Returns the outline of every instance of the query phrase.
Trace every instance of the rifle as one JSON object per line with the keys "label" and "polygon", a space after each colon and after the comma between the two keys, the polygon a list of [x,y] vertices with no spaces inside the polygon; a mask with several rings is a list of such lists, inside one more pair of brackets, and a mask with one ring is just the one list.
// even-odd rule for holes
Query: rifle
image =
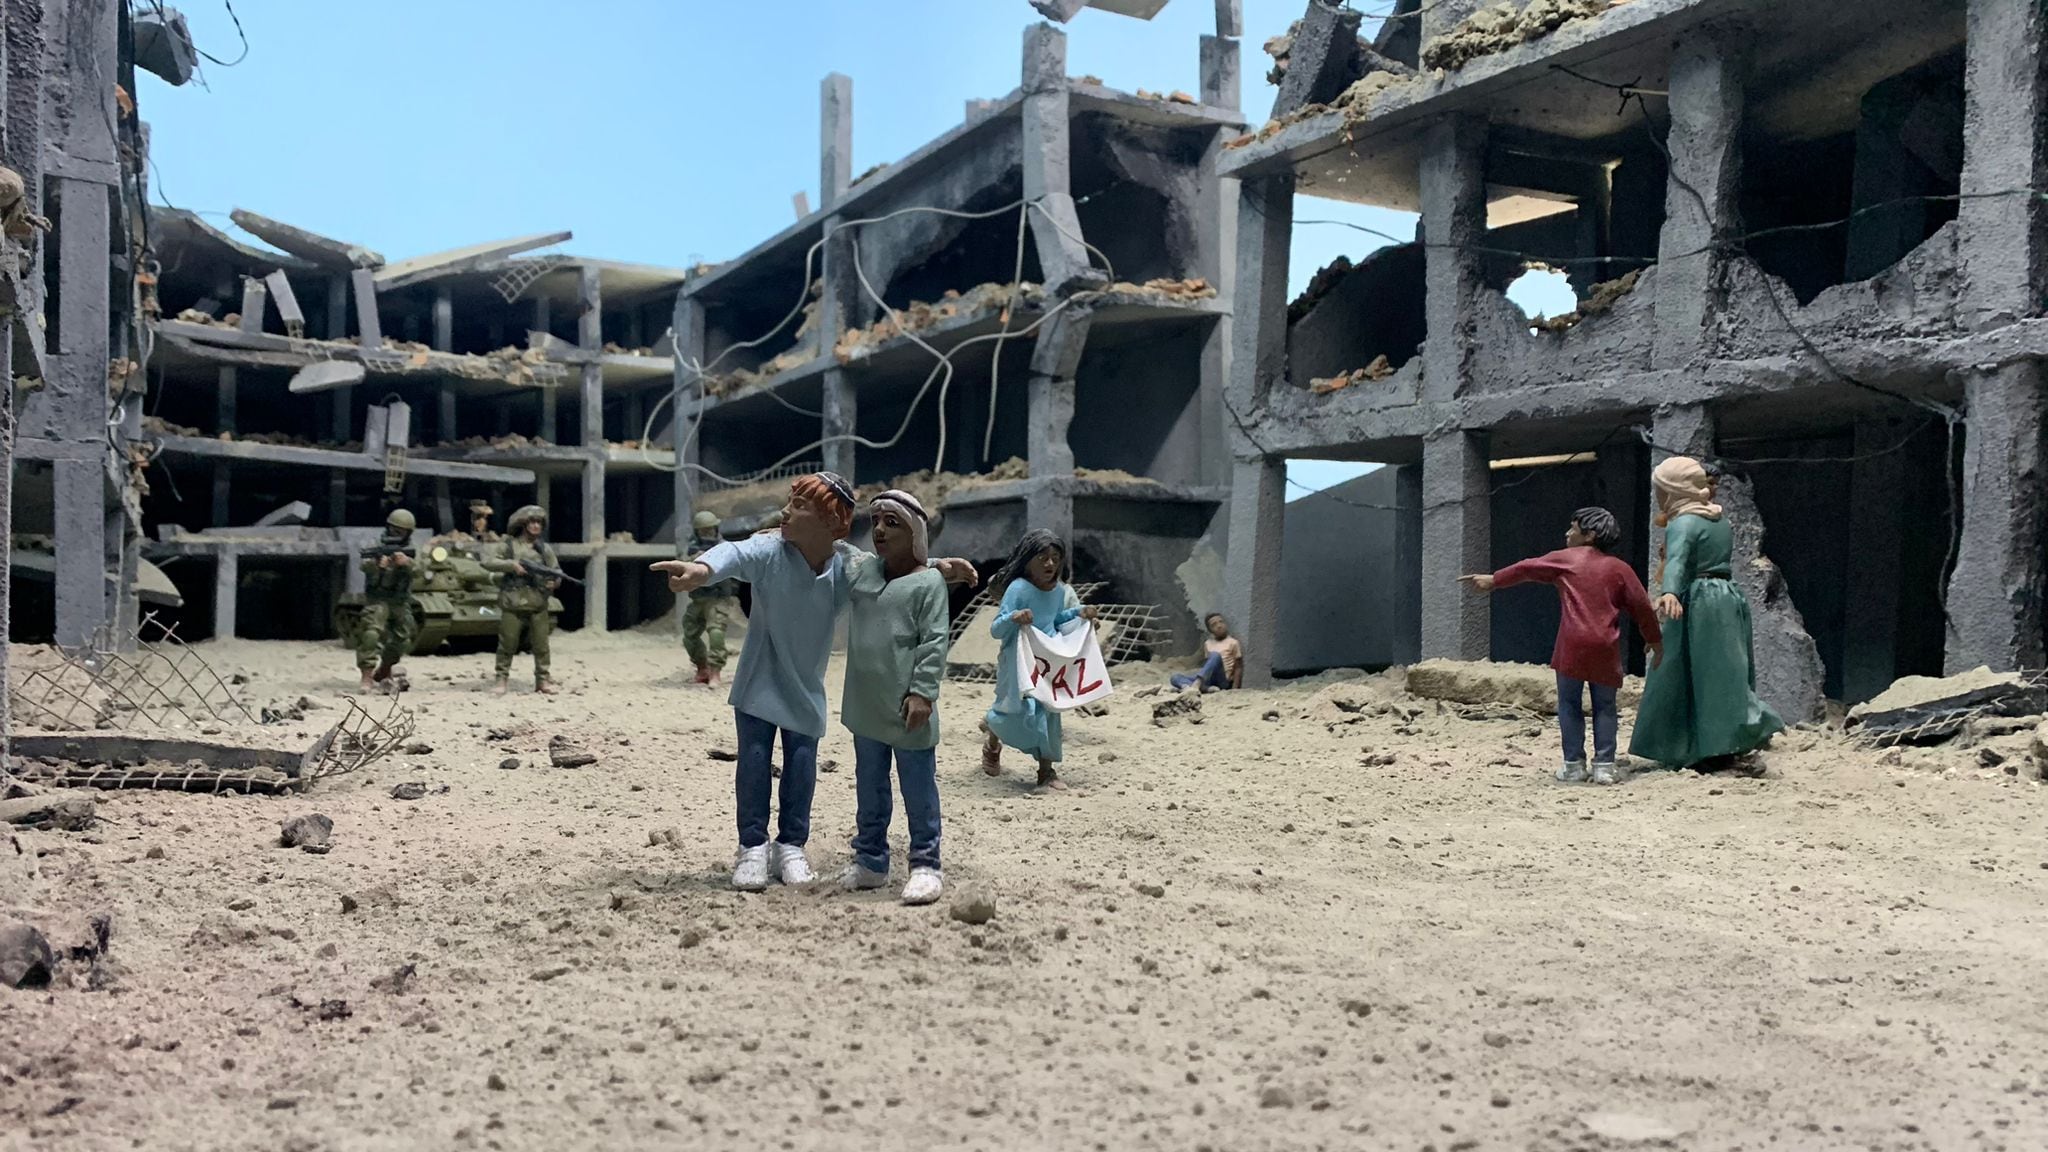
{"label": "rifle", "polygon": [[411,541],[392,542],[385,541],[360,549],[361,558],[369,560],[380,560],[386,557],[403,554],[410,557],[414,551]]}
{"label": "rifle", "polygon": [[545,580],[564,581],[582,587],[583,581],[569,575],[557,568],[550,567],[535,561],[522,560],[518,561],[529,576],[538,576]]}

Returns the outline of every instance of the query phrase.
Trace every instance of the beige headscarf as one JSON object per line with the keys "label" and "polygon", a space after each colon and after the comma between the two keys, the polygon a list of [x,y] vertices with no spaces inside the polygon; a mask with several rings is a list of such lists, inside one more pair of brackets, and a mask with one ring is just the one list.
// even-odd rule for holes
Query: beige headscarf
{"label": "beige headscarf", "polygon": [[875,496],[870,503],[870,511],[890,510],[907,523],[912,536],[912,557],[918,564],[924,564],[929,558],[929,515],[914,495],[901,490],[887,490]]}
{"label": "beige headscarf", "polygon": [[[1720,520],[1724,509],[1712,501],[1712,480],[1699,460],[1675,455],[1653,469],[1652,481],[1659,505],[1655,521],[1661,527],[1680,516],[1695,515],[1710,520]],[[1662,586],[1668,544],[1660,545],[1658,561],[1651,583]]]}

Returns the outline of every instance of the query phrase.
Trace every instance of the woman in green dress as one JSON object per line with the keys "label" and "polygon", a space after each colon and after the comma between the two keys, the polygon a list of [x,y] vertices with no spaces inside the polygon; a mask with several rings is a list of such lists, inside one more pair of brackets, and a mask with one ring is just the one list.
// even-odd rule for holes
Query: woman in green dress
{"label": "woman in green dress", "polygon": [[1674,456],[1654,469],[1653,482],[1658,504],[1657,524],[1665,528],[1664,547],[1652,585],[1660,593],[1655,608],[1666,622],[1663,660],[1649,671],[1631,740],[1630,754],[1671,767],[1722,768],[1762,747],[1784,724],[1756,694],[1750,605],[1731,578],[1733,539],[1721,507],[1712,502],[1712,481],[1698,460]]}

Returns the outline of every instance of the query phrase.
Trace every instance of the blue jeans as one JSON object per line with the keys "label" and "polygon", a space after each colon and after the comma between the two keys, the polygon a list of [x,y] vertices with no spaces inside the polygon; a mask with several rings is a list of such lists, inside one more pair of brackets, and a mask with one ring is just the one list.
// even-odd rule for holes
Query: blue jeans
{"label": "blue jeans", "polygon": [[882,742],[855,735],[854,740],[857,795],[857,831],[851,845],[856,861],[871,872],[889,872],[888,828],[892,817],[891,761],[893,757],[906,812],[910,846],[908,860],[911,867],[940,868],[941,811],[936,776],[936,749],[915,750],[896,748]]}
{"label": "blue jeans", "polygon": [[1594,763],[1612,764],[1616,758],[1618,720],[1617,687],[1589,683],[1558,674],[1558,713],[1562,736],[1564,760],[1569,764],[1585,761],[1585,726],[1584,697],[1589,689],[1593,705]]}
{"label": "blue jeans", "polygon": [[1198,674],[1178,674],[1171,677],[1171,683],[1176,690],[1183,690],[1198,683],[1205,689],[1227,690],[1232,686],[1225,672],[1222,654],[1210,653]]}
{"label": "blue jeans", "polygon": [[[735,710],[738,747],[735,783],[739,844],[744,849],[766,844],[773,779],[772,761],[777,727],[769,722]],[[817,770],[817,739],[793,731],[781,730],[783,753],[777,842],[800,848],[807,843]]]}

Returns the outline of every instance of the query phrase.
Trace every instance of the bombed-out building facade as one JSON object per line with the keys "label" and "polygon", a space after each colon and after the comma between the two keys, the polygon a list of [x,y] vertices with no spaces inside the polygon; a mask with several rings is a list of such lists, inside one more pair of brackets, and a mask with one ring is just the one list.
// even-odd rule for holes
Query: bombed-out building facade
{"label": "bombed-out building facade", "polygon": [[[1047,22],[1024,31],[1017,90],[969,105],[959,125],[909,156],[854,177],[851,82],[836,74],[822,83],[819,206],[800,194],[796,223],[728,263],[682,270],[564,255],[565,230],[400,259],[240,206],[224,218],[150,203],[147,129],[135,97],[138,66],[176,84],[192,76],[195,50],[176,10],[136,12],[119,0],[9,2],[7,164],[25,177],[24,212],[48,227],[10,227],[14,400],[11,637],[74,647],[129,638],[152,611],[187,638],[326,639],[345,631],[363,556],[397,506],[416,514],[416,545],[474,552],[473,505],[488,503],[496,531],[518,505],[540,504],[565,567],[582,582],[560,588],[562,626],[591,631],[641,626],[671,611],[674,599],[647,563],[689,551],[693,512],[719,511],[732,538],[755,529],[799,470],[832,467],[862,487],[909,486],[942,515],[942,549],[993,564],[1029,526],[1051,526],[1073,541],[1077,573],[1106,599],[1160,606],[1149,637],[1186,648],[1220,593],[1229,463],[1220,406],[1227,352],[1229,184],[1216,174],[1225,141],[1239,135],[1237,4],[1218,4],[1216,35],[1201,39],[1201,92],[1122,93],[1066,70],[1065,32]],[[493,601],[473,571],[422,590],[423,646],[479,622],[464,611]],[[1063,21],[1084,4],[1040,6]]]}
{"label": "bombed-out building facade", "polygon": [[[1402,1],[1374,40],[1360,40],[1357,12],[1315,0],[1277,51],[1284,73],[1274,121],[1228,148],[1220,171],[1239,182],[1233,367],[1225,399],[1233,466],[1226,599],[1247,635],[1280,639],[1250,648],[1250,681],[1274,672],[1275,650],[1340,606],[1301,590],[1330,583],[1288,557],[1305,547],[1283,493],[1289,458],[1380,461],[1370,500],[1326,503],[1327,516],[1370,516],[1392,583],[1353,598],[1405,620],[1317,663],[1399,663],[1419,657],[1545,660],[1557,616],[1549,596],[1468,596],[1455,578],[1558,547],[1573,508],[1598,502],[1636,527],[1623,552],[1647,570],[1655,529],[1648,470],[1668,454],[1698,454],[1722,468],[1721,495],[1738,530],[1738,568],[1755,612],[1759,687],[1788,719],[1818,717],[1824,697],[1865,700],[1901,674],[2042,665],[2043,180],[2044,13],[2032,0],[1893,0],[1872,4],[1675,0]],[[1326,270],[1290,301],[1287,253],[1299,210],[1319,197],[1419,212],[1417,239]],[[1503,295],[1531,266],[1564,272],[1580,301],[1573,314],[1534,323]]]}

